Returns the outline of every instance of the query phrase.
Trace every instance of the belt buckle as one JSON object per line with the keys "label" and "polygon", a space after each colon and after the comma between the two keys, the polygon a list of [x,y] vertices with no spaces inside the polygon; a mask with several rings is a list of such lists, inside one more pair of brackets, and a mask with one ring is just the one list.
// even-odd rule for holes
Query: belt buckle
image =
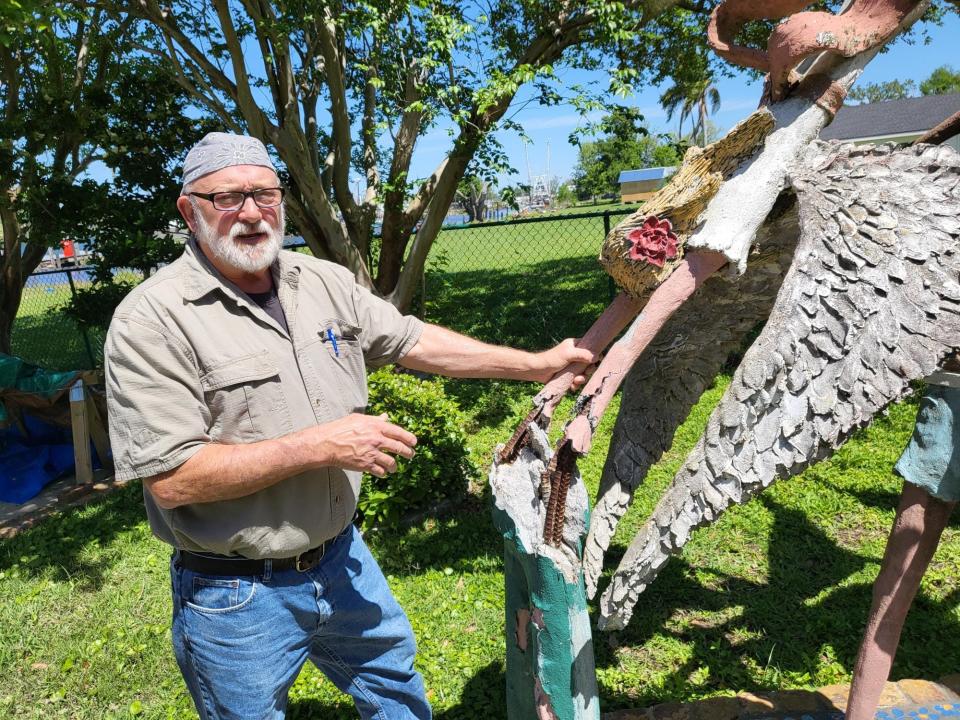
{"label": "belt buckle", "polygon": [[307,551],[298,555],[295,560],[295,569],[300,572],[305,572],[314,568],[323,557],[325,549],[325,544],[322,544],[316,548]]}

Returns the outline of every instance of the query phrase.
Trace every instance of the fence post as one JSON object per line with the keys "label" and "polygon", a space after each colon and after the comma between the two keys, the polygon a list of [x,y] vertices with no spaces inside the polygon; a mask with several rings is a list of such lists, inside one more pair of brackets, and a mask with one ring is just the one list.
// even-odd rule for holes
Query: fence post
{"label": "fence post", "polygon": [[[610,221],[609,210],[605,210],[603,214],[604,234],[604,241],[610,233]],[[618,295],[616,285],[612,277],[608,273],[608,286],[609,296],[611,300]]]}
{"label": "fence post", "polygon": [[[96,369],[96,362],[92,350],[88,334],[85,327],[78,324],[89,361],[89,369]],[[75,268],[67,268],[66,271],[72,299],[76,298],[76,289],[72,275]]]}

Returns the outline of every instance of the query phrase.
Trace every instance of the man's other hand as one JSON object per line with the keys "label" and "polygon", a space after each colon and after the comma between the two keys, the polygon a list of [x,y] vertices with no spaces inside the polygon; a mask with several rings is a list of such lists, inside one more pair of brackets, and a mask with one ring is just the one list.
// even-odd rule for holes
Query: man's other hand
{"label": "man's other hand", "polygon": [[575,339],[569,338],[564,340],[553,348],[536,354],[536,363],[529,379],[538,382],[545,383],[562,371],[567,370],[574,372],[575,377],[572,382],[572,386],[576,387],[586,380],[585,370],[598,359],[589,349],[577,347]]}
{"label": "man's other hand", "polygon": [[320,465],[365,472],[381,477],[396,471],[397,463],[394,456],[413,458],[417,437],[401,427],[390,422],[386,414],[378,416],[352,414],[342,418],[316,427]]}

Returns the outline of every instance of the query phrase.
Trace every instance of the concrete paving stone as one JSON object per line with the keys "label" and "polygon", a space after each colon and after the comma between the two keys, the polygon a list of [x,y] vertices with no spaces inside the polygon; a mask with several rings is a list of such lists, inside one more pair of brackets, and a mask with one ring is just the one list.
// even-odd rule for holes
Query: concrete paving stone
{"label": "concrete paving stone", "polygon": [[728,697],[715,697],[692,703],[690,716],[691,720],[737,720],[741,713],[742,707],[737,697],[730,696]]}
{"label": "concrete paving stone", "polygon": [[789,690],[774,692],[771,697],[774,703],[774,708],[776,712],[796,714],[812,713],[826,708],[821,703],[819,696],[816,692],[803,690]]}
{"label": "concrete paving stone", "polygon": [[847,703],[850,688],[849,684],[843,683],[824,687],[819,689],[817,692],[828,709],[835,709],[845,711]]}
{"label": "concrete paving stone", "polygon": [[740,693],[737,697],[742,709],[740,713],[759,713],[774,710],[774,703],[767,697],[758,695],[751,693]]}
{"label": "concrete paving stone", "polygon": [[897,683],[899,689],[916,705],[934,705],[938,703],[950,703],[960,700],[957,694],[946,686],[931,681],[906,679]]}
{"label": "concrete paving stone", "polygon": [[650,720],[649,709],[644,709],[635,709],[619,710],[608,713],[603,713],[600,720]]}
{"label": "concrete paving stone", "polygon": [[687,704],[676,702],[671,702],[658,705],[651,708],[650,716],[651,720],[693,720],[691,713],[691,704]]}
{"label": "concrete paving stone", "polygon": [[901,706],[906,704],[910,701],[896,683],[890,682],[886,682],[878,702],[878,707],[883,708]]}

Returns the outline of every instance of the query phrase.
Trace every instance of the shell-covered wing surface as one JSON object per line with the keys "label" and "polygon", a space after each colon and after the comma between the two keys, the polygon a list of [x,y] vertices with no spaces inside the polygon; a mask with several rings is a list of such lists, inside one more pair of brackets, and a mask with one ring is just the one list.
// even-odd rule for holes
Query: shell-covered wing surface
{"label": "shell-covered wing surface", "polygon": [[769,220],[758,233],[757,247],[744,274],[728,278],[718,275],[708,280],[674,315],[640,357],[626,378],[620,407],[584,550],[584,572],[588,596],[594,596],[606,552],[618,523],[628,509],[634,493],[650,468],[670,446],[676,431],[732,353],[741,349],[748,334],[769,316],[777,292],[790,265],[799,235],[796,201],[792,193],[775,206]]}
{"label": "shell-covered wing surface", "polygon": [[827,455],[892,402],[910,393],[910,382],[931,374],[946,356],[960,348],[960,156],[949,147],[921,145],[898,149],[891,145],[863,147],[816,142],[790,178],[799,200],[800,241],[764,330],[748,350],[699,441],[627,551],[601,599],[600,628],[617,629],[627,624],[638,598],[669,558],[683,547],[696,527],[713,521],[731,504],[743,503],[777,479],[792,476]]}

